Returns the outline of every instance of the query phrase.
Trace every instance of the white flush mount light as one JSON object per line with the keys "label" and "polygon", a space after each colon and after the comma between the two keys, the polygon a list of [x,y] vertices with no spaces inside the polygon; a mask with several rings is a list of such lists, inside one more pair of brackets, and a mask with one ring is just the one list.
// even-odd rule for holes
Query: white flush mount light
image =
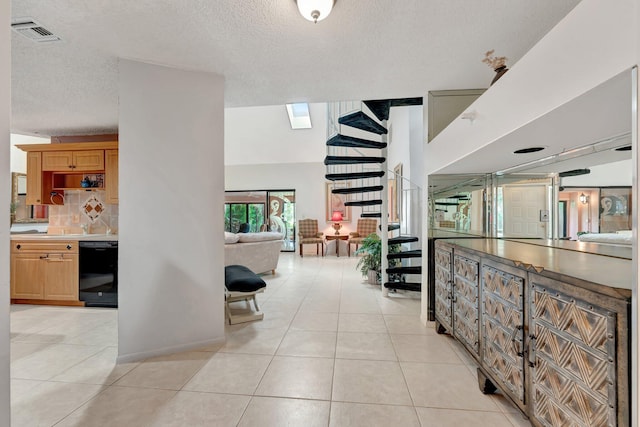
{"label": "white flush mount light", "polygon": [[335,0],[295,0],[297,4],[298,9],[301,15],[306,19],[315,23],[324,19],[329,15],[335,3]]}
{"label": "white flush mount light", "polygon": [[291,104],[286,104],[286,108],[291,126],[292,129],[308,129],[312,128],[310,117],[309,108],[308,103],[295,103]]}

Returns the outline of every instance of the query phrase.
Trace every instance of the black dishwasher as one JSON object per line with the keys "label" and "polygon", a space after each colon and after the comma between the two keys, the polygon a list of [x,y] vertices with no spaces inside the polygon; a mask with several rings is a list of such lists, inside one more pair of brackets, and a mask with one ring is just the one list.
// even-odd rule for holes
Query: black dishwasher
{"label": "black dishwasher", "polygon": [[79,299],[85,302],[85,306],[92,307],[118,307],[118,276],[117,272],[118,258],[118,241],[79,241]]}

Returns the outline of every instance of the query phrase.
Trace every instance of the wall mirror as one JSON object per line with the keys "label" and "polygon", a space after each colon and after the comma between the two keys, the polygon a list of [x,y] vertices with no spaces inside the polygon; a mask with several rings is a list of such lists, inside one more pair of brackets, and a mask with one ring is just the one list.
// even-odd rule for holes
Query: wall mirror
{"label": "wall mirror", "polygon": [[[626,71],[582,95],[455,163],[444,168],[437,174],[429,176],[429,225],[432,233],[462,233],[489,237],[554,239],[555,244],[564,240],[580,242],[593,234],[592,245],[579,245],[580,250],[591,251],[598,245],[593,242],[629,247],[627,257],[631,257],[631,232],[633,216],[632,202],[632,72]],[[516,150],[536,147],[542,150],[517,154]]]}
{"label": "wall mirror", "polygon": [[27,177],[25,173],[12,172],[12,186],[10,210],[12,223],[44,223],[48,222],[48,207],[44,205],[41,206],[29,205],[26,202]]}

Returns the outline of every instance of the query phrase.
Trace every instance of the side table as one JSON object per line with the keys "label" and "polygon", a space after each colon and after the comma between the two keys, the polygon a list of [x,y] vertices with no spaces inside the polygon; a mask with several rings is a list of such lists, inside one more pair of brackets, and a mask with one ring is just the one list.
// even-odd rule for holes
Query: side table
{"label": "side table", "polygon": [[333,235],[327,234],[326,237],[327,245],[328,247],[328,242],[334,240],[336,241],[336,256],[339,257],[339,244],[341,240],[348,240],[349,236],[347,235],[343,235],[337,234],[339,235]]}

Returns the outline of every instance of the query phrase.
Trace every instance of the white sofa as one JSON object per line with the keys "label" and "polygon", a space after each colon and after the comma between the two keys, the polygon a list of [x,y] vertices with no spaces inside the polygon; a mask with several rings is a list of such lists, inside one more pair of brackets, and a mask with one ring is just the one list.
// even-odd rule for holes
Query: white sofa
{"label": "white sofa", "polygon": [[226,232],[225,235],[225,266],[232,265],[244,265],[252,271],[257,274],[269,272],[275,274],[283,241],[283,234],[272,232],[250,233],[241,233],[235,234]]}

